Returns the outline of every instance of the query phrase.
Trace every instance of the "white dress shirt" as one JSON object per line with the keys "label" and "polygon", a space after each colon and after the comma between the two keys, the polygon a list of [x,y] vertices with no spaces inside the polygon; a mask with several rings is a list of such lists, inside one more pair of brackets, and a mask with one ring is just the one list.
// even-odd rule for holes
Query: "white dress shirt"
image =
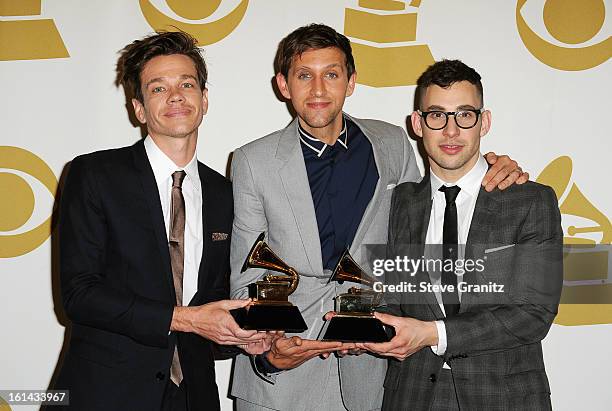
{"label": "white dress shirt", "polygon": [[185,202],[185,221],[183,292],[183,305],[188,305],[197,291],[198,285],[198,273],[202,256],[203,244],[202,209],[202,193],[196,154],[185,167],[178,167],[155,143],[151,137],[147,136],[144,142],[145,150],[153,171],[158,189],[165,224],[167,239],[169,235],[171,201],[172,175],[175,171],[185,170],[186,175],[182,185],[182,191]]}
{"label": "white dress shirt", "polygon": [[[458,235],[458,244],[466,244],[473,215],[481,183],[488,169],[487,161],[480,154],[477,162],[470,171],[454,183],[447,183],[439,177],[430,169],[430,174],[432,206],[426,237],[426,244],[443,244],[443,227],[446,202],[444,193],[438,190],[442,186],[457,186],[461,189],[455,201],[457,209]],[[431,347],[434,353],[441,356],[446,352],[447,344],[447,337],[444,321],[435,321],[438,333],[438,345]],[[431,284],[441,285],[441,273],[429,273]],[[441,292],[435,292],[436,298],[443,313],[445,313]],[[458,247],[458,258],[463,259],[464,247]],[[464,276],[458,276],[457,281],[461,281]],[[445,363],[443,368],[451,368]],[[460,302],[461,294],[458,290]]]}

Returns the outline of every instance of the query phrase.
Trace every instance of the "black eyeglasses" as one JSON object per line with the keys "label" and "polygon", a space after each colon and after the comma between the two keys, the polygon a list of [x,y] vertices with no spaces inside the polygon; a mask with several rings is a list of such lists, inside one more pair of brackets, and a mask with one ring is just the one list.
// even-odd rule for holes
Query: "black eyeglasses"
{"label": "black eyeglasses", "polygon": [[479,117],[483,111],[482,107],[481,109],[466,109],[453,112],[433,111],[424,112],[417,109],[418,114],[425,120],[427,127],[433,130],[440,130],[446,127],[449,115],[453,115],[457,126],[462,129],[468,129],[472,128],[477,124]]}

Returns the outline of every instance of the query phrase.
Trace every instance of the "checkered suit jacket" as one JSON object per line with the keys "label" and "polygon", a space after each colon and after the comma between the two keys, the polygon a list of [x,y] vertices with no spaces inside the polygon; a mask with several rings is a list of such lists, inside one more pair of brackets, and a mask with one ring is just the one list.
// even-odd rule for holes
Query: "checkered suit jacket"
{"label": "checkered suit jacket", "polygon": [[[447,333],[447,349],[444,357],[436,356],[428,346],[402,362],[390,360],[386,377],[383,410],[428,410],[432,401],[435,383],[445,360],[450,366],[461,410],[551,410],[549,385],[543,362],[541,340],[546,336],[556,314],[562,285],[562,233],[559,210],[554,192],[550,187],[530,182],[523,185],[514,185],[503,191],[486,192],[483,188],[479,193],[467,241],[466,258],[481,258],[486,248],[499,251],[489,253],[486,274],[465,274],[464,281],[475,284],[486,283],[490,280],[512,284],[511,291],[490,301],[479,300],[483,294],[463,293],[460,313],[453,317],[445,318],[433,293],[406,293],[389,301],[391,312],[396,315],[408,316],[427,321],[444,320]],[[390,212],[388,257],[416,252],[407,245],[424,244],[431,210],[431,190],[428,175],[419,183],[403,183],[395,188]],[[428,273],[422,272],[416,275],[421,281],[429,281]],[[524,249],[537,250],[537,254],[525,253]]]}

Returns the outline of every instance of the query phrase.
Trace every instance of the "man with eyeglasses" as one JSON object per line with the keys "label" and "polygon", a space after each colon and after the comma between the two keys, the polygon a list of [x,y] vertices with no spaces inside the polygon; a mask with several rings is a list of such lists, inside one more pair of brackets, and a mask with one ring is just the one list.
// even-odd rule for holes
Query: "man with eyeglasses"
{"label": "man with eyeglasses", "polygon": [[[411,120],[414,131],[423,140],[431,171],[420,183],[404,183],[397,186],[391,203],[387,257],[442,258],[445,267],[436,272],[431,268],[424,269],[411,276],[397,268],[385,277],[386,284],[396,284],[407,280],[415,285],[416,292],[386,293],[389,314],[374,314],[384,323],[394,327],[396,335],[390,342],[377,344],[357,344],[361,348],[391,358],[385,380],[383,410],[443,410],[512,409],[551,410],[550,390],[544,366],[541,341],[546,335],[556,315],[562,282],[562,232],[556,196],[551,188],[533,182],[488,192],[479,185],[488,167],[480,152],[480,140],[490,129],[491,113],[483,108],[483,91],[479,73],[457,60],[444,60],[429,67],[419,78],[417,90],[419,109],[412,113]],[[473,270],[467,269],[471,258]]]}

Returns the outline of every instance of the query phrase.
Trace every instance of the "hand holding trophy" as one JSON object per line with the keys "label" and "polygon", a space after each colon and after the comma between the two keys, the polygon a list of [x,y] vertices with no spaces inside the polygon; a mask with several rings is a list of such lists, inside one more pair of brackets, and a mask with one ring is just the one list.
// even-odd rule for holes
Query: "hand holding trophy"
{"label": "hand holding trophy", "polygon": [[232,310],[231,313],[240,327],[247,330],[270,331],[282,331],[298,333],[308,328],[298,308],[288,301],[288,296],[296,290],[299,282],[299,275],[296,270],[288,265],[272,251],[264,239],[264,233],[261,233],[255,242],[244,263],[241,272],[245,271],[249,268],[263,268],[271,271],[280,272],[287,275],[276,275],[268,274],[264,276],[262,280],[249,284],[249,296],[254,302],[246,308]]}
{"label": "hand holding trophy", "polygon": [[[382,322],[374,317],[374,309],[380,305],[382,294],[370,289],[351,287],[348,292],[338,295],[335,299],[335,315],[326,322],[320,334],[321,341],[364,342],[385,342],[390,340],[390,333]],[[373,285],[374,279],[363,271],[346,250],[342,255],[329,281],[336,281],[340,283],[347,281],[369,286]]]}

